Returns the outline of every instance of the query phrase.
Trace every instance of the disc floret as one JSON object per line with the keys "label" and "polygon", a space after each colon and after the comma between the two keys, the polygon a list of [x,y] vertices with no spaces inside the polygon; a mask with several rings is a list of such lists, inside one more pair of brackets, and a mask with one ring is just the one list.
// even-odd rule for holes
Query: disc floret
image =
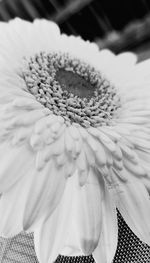
{"label": "disc floret", "polygon": [[46,53],[42,52],[26,60],[26,70],[23,71],[23,77],[26,83],[28,91],[35,96],[36,99],[44,106],[50,110],[54,115],[62,116],[67,124],[77,123],[86,128],[91,126],[95,127],[104,125],[108,125],[116,110],[120,105],[120,100],[115,89],[103,75],[93,67],[77,58],[72,57],[66,53]]}

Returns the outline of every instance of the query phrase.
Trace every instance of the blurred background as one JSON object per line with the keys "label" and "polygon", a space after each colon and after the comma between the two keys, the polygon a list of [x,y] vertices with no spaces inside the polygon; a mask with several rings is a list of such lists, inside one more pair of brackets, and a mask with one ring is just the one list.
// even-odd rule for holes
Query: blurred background
{"label": "blurred background", "polygon": [[85,39],[97,42],[100,48],[108,48],[117,53],[129,50],[136,52],[139,56],[139,61],[149,57],[150,57],[150,0],[0,0],[0,21],[7,21],[15,17],[19,17],[31,21],[36,18],[44,18],[52,20],[58,23],[62,31],[68,34],[80,35]]}

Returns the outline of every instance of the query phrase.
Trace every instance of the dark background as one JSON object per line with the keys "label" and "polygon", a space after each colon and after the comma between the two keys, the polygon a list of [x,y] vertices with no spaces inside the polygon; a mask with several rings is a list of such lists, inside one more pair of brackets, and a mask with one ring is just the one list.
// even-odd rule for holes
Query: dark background
{"label": "dark background", "polygon": [[101,48],[105,47],[109,48],[116,53],[126,50],[132,50],[138,53],[140,58],[150,57],[150,0],[0,0],[0,21],[7,21],[15,17],[19,17],[31,21],[36,18],[44,18],[56,21],[59,25],[62,31],[68,34],[81,35],[84,39],[88,39],[92,41],[96,41]]}

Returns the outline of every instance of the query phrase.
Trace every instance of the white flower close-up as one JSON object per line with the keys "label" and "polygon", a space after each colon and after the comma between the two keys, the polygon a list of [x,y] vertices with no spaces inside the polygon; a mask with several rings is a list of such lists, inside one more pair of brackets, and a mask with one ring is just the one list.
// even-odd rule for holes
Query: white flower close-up
{"label": "white flower close-up", "polygon": [[117,250],[118,234],[117,209],[131,229],[140,240],[150,245],[150,143],[150,60],[138,63],[135,55],[129,52],[116,55],[108,50],[100,50],[96,44],[85,41],[80,37],[70,36],[61,33],[58,26],[52,22],[44,20],[36,20],[32,23],[17,18],[7,23],[0,22],[0,191],[1,195],[0,204],[0,236],[13,237],[22,231],[33,232],[34,236],[35,251],[40,263],[53,263],[59,254],[71,256],[92,255],[96,263],[111,263]]}

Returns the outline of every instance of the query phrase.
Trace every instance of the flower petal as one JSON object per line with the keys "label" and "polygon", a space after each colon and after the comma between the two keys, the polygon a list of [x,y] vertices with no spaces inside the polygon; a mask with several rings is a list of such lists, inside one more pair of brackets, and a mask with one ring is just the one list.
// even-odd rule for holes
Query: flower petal
{"label": "flower petal", "polygon": [[[7,66],[8,68],[10,63],[10,65],[14,68],[14,63],[16,66],[16,61],[18,62],[22,57],[27,56],[26,57],[41,51],[41,50],[46,51],[48,51],[50,47],[56,48],[57,43],[59,43],[58,39],[56,42],[57,37],[59,36],[60,38],[60,32],[58,26],[53,22],[46,20],[42,19],[40,20],[36,20],[32,23],[26,21],[18,18],[17,18],[13,20],[6,24],[5,28],[5,32],[3,33],[3,37],[0,41],[1,51],[2,49],[5,56],[5,60],[7,57],[7,62],[10,61]],[[17,59],[14,60],[14,49],[15,51],[15,55]]]}
{"label": "flower petal", "polygon": [[68,227],[70,227],[71,221],[71,219],[74,214],[74,210],[72,209],[74,202],[72,184],[72,177],[74,180],[74,175],[67,180],[67,182],[66,187],[64,193],[60,202],[56,209],[54,211],[52,215],[48,214],[46,219],[42,220],[41,221],[37,226],[34,231],[35,248],[37,256],[40,262],[45,263],[50,262],[54,262],[63,246],[65,241],[67,238]]}
{"label": "flower petal", "polygon": [[114,57],[114,59],[110,58],[112,59],[108,60],[108,64],[105,65],[105,62],[104,64],[105,66],[102,65],[102,68],[104,73],[108,78],[110,80],[115,84],[118,86],[119,85],[123,83],[124,79],[127,79],[128,76],[133,69],[134,69],[137,59],[136,55],[130,52],[126,52],[124,53],[123,53]]}
{"label": "flower petal", "polygon": [[66,179],[62,169],[57,169],[54,163],[50,163],[40,172],[35,170],[35,166],[32,164],[24,177],[19,180],[10,190],[3,194],[0,203],[0,216],[1,220],[0,231],[1,235],[7,237],[12,236],[17,234],[23,230],[29,231],[33,231],[36,224],[47,212],[52,213],[57,205],[64,190],[65,184]]}
{"label": "flower petal", "polygon": [[35,171],[32,176],[34,177],[30,183],[26,199],[25,213],[24,218],[24,230],[33,231],[34,231],[34,226],[40,217],[45,215],[44,214],[48,211],[50,215],[51,214],[59,202],[64,190],[66,181],[65,175],[65,171],[62,167],[60,168],[56,166],[53,160],[52,159],[51,163],[48,163],[42,171]]}
{"label": "flower petal", "polygon": [[149,221],[150,215],[150,202],[149,195],[145,188],[143,184],[140,180],[132,179],[132,175],[125,170],[124,169],[124,173],[127,174],[128,178],[130,178],[127,183],[123,183],[119,180],[117,185],[116,183],[116,190],[115,188],[116,194],[117,206],[122,215],[124,219],[135,234],[144,242],[150,245],[150,219]]}
{"label": "flower petal", "polygon": [[82,188],[79,183],[78,172],[76,171],[74,175],[68,179],[66,187],[64,194],[60,203],[51,216],[48,216],[47,220],[40,223],[35,230],[35,247],[39,260],[44,263],[54,261],[59,254],[72,255],[80,255],[84,254],[86,255],[91,254],[97,245],[99,238],[101,230],[101,193],[99,184],[98,179],[95,173],[91,171],[86,184]]}
{"label": "flower petal", "polygon": [[80,240],[82,250],[86,256],[92,253],[96,246],[97,246],[100,235],[101,229],[101,224],[102,220],[101,216],[101,210],[102,194],[98,180],[97,176],[94,170],[95,169],[90,169],[88,177],[86,184],[82,187],[78,187],[76,195],[77,209],[77,222]]}
{"label": "flower petal", "polygon": [[107,263],[111,263],[114,257],[117,247],[118,235],[117,216],[116,210],[114,197],[112,192],[107,189],[101,175],[99,175],[100,180],[101,190],[103,193],[102,209],[103,217],[102,226],[102,230],[98,245],[97,246],[93,253],[93,256],[96,262],[96,263],[103,262]]}
{"label": "flower petal", "polygon": [[23,231],[23,219],[25,203],[27,194],[28,188],[30,184],[30,180],[31,178],[29,173],[29,179],[27,180],[26,176],[25,176],[15,183],[10,189],[10,190],[3,194],[0,200],[0,218],[1,222],[0,227],[0,235],[6,237],[11,237],[16,235],[20,232]]}
{"label": "flower petal", "polygon": [[13,147],[6,143],[4,143],[0,145],[0,192],[4,192],[8,191],[10,187],[12,187],[18,180],[26,175],[30,169],[32,165],[34,160],[34,156],[32,151],[26,145],[19,147]]}
{"label": "flower petal", "polygon": [[136,149],[136,153],[138,154],[140,161],[140,162],[142,166],[146,172],[146,176],[142,178],[141,179],[144,184],[146,188],[150,195],[150,164],[149,166],[150,160],[150,151],[142,150],[140,150]]}

